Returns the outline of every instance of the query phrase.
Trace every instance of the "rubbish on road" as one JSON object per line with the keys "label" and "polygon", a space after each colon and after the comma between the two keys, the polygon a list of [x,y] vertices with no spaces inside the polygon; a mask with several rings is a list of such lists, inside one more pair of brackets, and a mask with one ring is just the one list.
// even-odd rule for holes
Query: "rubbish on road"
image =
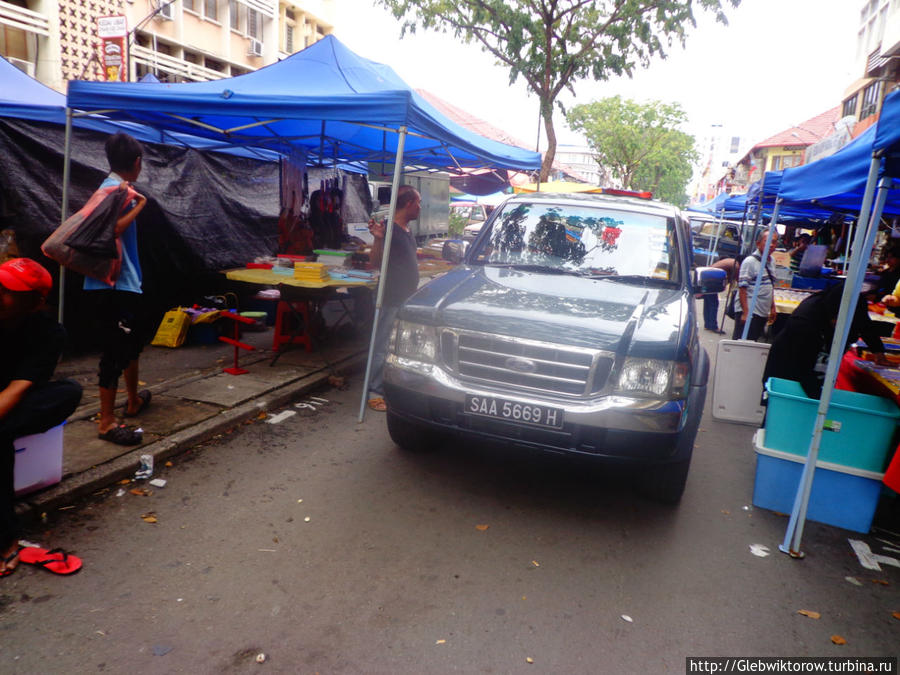
{"label": "rubbish on road", "polygon": [[298,498],[297,503],[302,503],[303,501],[302,497],[301,499],[299,499]]}
{"label": "rubbish on road", "polygon": [[526,663],[532,664],[534,663],[534,659],[531,657],[526,657],[525,662],[526,660]]}
{"label": "rubbish on road", "polygon": [[845,580],[854,585],[858,586],[862,586],[864,584],[854,577],[850,576],[845,576]]}
{"label": "rubbish on road", "polygon": [[130,484],[132,481],[132,479],[128,478],[126,478],[119,481],[119,484],[124,485]]}
{"label": "rubbish on road", "polygon": [[153,475],[154,461],[153,455],[149,454],[142,454],[140,457],[140,464],[139,468],[135,473],[135,479],[144,479],[149,478]]}
{"label": "rubbish on road", "polygon": [[150,496],[154,493],[152,491],[146,488],[134,488],[128,491],[129,493],[137,496]]}
{"label": "rubbish on road", "polygon": [[82,560],[74,555],[70,555],[60,548],[55,548],[50,550],[32,547],[25,547],[20,550],[18,555],[20,562],[40,567],[55,574],[66,575],[74,573],[82,568]]}
{"label": "rubbish on road", "polygon": [[261,664],[265,662],[267,657],[264,653],[259,653],[256,657],[256,662]]}
{"label": "rubbish on road", "polygon": [[797,611],[797,613],[808,617],[812,619],[821,619],[821,614],[817,612],[809,610],[802,609]]}
{"label": "rubbish on road", "polygon": [[307,516],[307,517],[304,518],[304,522],[310,522],[311,520],[311,518]]}
{"label": "rubbish on road", "polygon": [[844,645],[847,643],[846,639],[839,635],[832,635],[831,638],[831,642],[836,645]]}
{"label": "rubbish on road", "polygon": [[900,620],[900,612],[893,612],[892,615],[894,619]]}
{"label": "rubbish on road", "polygon": [[445,644],[447,640],[443,639],[438,639],[435,644],[438,645]]}
{"label": "rubbish on road", "polygon": [[167,467],[172,467],[173,465],[172,461],[166,461],[164,465]]}
{"label": "rubbish on road", "polygon": [[339,389],[344,389],[348,386],[346,382],[346,377],[332,375],[328,377],[328,381],[329,385]]}
{"label": "rubbish on road", "polygon": [[624,614],[620,617],[625,621],[631,623],[633,623],[633,619],[631,616]]}
{"label": "rubbish on road", "polygon": [[266,549],[260,548],[259,550],[258,548],[258,552],[277,552],[277,550],[275,549]]}
{"label": "rubbish on road", "polygon": [[159,488],[163,488],[166,486],[167,482],[165,479],[157,478],[148,482],[149,485]]}
{"label": "rubbish on road", "polygon": [[154,645],[152,648],[152,652],[154,656],[163,656],[167,654],[172,651],[172,647],[164,645]]}
{"label": "rubbish on road", "polygon": [[155,512],[148,512],[140,516],[145,522],[150,523],[157,523],[158,521],[157,517]]}
{"label": "rubbish on road", "polygon": [[116,493],[116,497],[121,497],[125,495],[126,493],[124,489],[123,488],[119,488],[119,489]]}
{"label": "rubbish on road", "polygon": [[744,505],[742,508],[742,510],[747,511],[752,511],[752,506],[748,505]]}
{"label": "rubbish on road", "polygon": [[480,531],[485,531],[489,529],[489,525],[487,524],[476,524],[475,528]]}
{"label": "rubbish on road", "polygon": [[766,557],[770,554],[770,550],[767,546],[760,544],[750,544],[749,547],[752,554],[758,557]]}
{"label": "rubbish on road", "polygon": [[533,560],[532,561],[533,566],[537,567],[541,566],[540,565],[537,561]]}
{"label": "rubbish on road", "polygon": [[296,411],[289,410],[285,410],[273,416],[266,420],[268,424],[278,424],[287,419],[295,415],[296,415]]}

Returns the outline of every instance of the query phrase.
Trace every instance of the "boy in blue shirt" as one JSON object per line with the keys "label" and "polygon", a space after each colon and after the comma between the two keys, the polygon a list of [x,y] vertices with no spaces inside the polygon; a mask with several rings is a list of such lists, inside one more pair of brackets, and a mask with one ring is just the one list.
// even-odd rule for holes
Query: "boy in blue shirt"
{"label": "boy in blue shirt", "polygon": [[[85,277],[84,289],[95,308],[102,351],[99,369],[100,414],[98,438],[122,445],[138,445],[143,438],[140,431],[118,424],[114,411],[119,376],[124,373],[127,395],[124,417],[136,417],[150,403],[151,394],[149,390],[138,391],[139,358],[144,342],[144,313],[142,309],[142,275],[138,252],[136,217],[146,204],[146,197],[140,193],[118,220],[115,229],[122,245],[122,264],[120,274],[113,287],[97,279]],[[141,172],[143,151],[139,142],[129,135],[119,132],[108,138],[105,147],[111,173],[99,187],[109,187],[117,184],[123,187],[137,179]]]}

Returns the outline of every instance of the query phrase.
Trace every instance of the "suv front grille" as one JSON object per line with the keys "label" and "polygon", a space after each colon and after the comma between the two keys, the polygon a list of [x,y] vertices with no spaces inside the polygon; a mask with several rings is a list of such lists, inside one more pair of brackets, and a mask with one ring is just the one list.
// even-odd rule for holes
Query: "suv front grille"
{"label": "suv front grille", "polygon": [[546,393],[580,396],[598,392],[605,384],[613,363],[613,353],[528,340],[511,338],[490,334],[446,329],[441,332],[441,353],[445,366],[460,377],[488,384],[520,388]]}

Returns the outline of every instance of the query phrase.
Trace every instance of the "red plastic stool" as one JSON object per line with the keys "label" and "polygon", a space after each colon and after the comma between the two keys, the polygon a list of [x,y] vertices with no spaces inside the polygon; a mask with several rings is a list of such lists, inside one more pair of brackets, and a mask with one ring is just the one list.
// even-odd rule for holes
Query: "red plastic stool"
{"label": "red plastic stool", "polygon": [[243,317],[232,311],[223,311],[220,315],[221,318],[226,318],[234,321],[234,338],[229,338],[221,335],[218,340],[234,346],[234,364],[232,367],[224,368],[224,372],[234,375],[246,374],[249,371],[239,366],[239,349],[251,351],[255,349],[253,346],[239,341],[239,323],[250,324],[255,323],[254,319]]}
{"label": "red plastic stool", "polygon": [[291,301],[280,300],[277,305],[272,350],[278,352],[283,344],[302,344],[308,352],[312,352],[312,341],[310,333],[310,313],[309,302],[297,300]]}

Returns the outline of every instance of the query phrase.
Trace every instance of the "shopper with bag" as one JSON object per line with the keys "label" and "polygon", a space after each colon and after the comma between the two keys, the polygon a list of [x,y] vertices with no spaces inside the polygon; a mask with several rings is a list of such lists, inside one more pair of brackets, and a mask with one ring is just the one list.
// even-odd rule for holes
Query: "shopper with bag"
{"label": "shopper with bag", "polygon": [[[121,445],[137,445],[143,440],[141,431],[118,423],[115,414],[115,401],[119,377],[124,373],[127,396],[124,417],[137,417],[150,402],[151,394],[149,390],[138,391],[139,371],[139,357],[145,341],[146,321],[142,307],[142,275],[138,251],[137,228],[135,219],[146,204],[146,197],[135,191],[133,200],[125,204],[115,223],[114,230],[121,252],[121,269],[113,283],[85,275],[84,289],[97,321],[97,333],[102,350],[99,368],[100,417],[99,424],[99,438]],[[129,135],[119,132],[107,139],[105,149],[111,172],[101,185],[100,189],[118,185],[121,191],[134,190],[130,183],[138,179],[141,172],[143,150],[139,142]]]}

